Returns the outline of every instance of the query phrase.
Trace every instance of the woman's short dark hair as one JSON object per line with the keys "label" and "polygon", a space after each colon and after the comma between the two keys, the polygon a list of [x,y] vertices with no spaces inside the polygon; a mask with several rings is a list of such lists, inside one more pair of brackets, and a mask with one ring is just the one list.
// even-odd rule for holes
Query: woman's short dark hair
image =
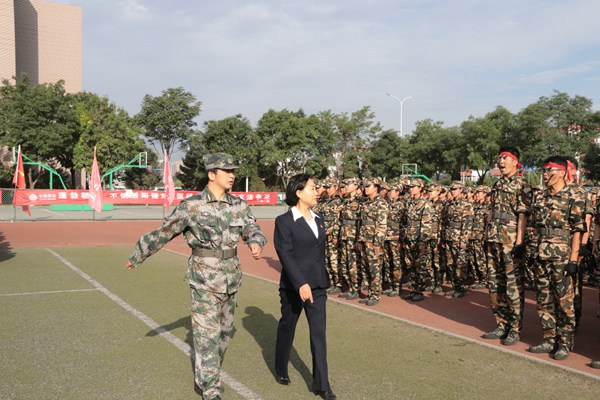
{"label": "woman's short dark hair", "polygon": [[289,181],[286,190],[286,195],[285,202],[288,206],[292,207],[297,205],[299,198],[296,193],[296,191],[305,189],[307,183],[312,177],[310,174],[302,173],[292,176]]}

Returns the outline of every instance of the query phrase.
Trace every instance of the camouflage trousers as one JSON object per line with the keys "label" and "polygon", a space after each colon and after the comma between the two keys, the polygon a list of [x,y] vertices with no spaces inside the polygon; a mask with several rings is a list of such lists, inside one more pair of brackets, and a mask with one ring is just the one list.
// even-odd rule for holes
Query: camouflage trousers
{"label": "camouflage trousers", "polygon": [[402,278],[401,251],[400,245],[398,241],[386,240],[384,246],[384,259],[382,275],[383,283],[388,285],[392,290],[399,290],[400,288]]}
{"label": "camouflage trousers", "polygon": [[471,277],[474,282],[485,283],[487,282],[487,274],[486,255],[484,249],[483,244],[481,240],[469,240],[467,247],[467,265],[471,267],[468,273],[467,272],[467,277]]}
{"label": "camouflage trousers", "polygon": [[329,286],[341,287],[341,282],[339,266],[339,248],[337,240],[329,239],[329,236],[326,243],[326,270],[328,281]]}
{"label": "camouflage trousers", "polygon": [[544,338],[556,338],[559,342],[564,343],[570,346],[573,344],[574,333],[576,322],[574,304],[574,296],[573,279],[569,276],[564,276],[563,272],[566,265],[566,261],[552,261],[538,260],[536,272],[537,302],[537,313],[540,318]]}
{"label": "camouflage trousers", "polygon": [[510,252],[514,244],[505,244],[501,243],[487,242],[486,247],[488,287],[491,309],[496,321],[497,325],[503,327],[520,332],[522,325],[522,319],[524,304],[524,293],[522,283],[522,263],[514,262]]}
{"label": "camouflage trousers", "polygon": [[452,271],[452,286],[454,290],[464,292],[467,290],[466,279],[467,266],[468,260],[466,246],[461,246],[461,242],[450,241],[446,241],[446,252],[447,256],[448,270]]}
{"label": "camouflage trousers", "polygon": [[236,294],[229,295],[224,293],[216,293],[191,287],[191,313],[193,337],[195,381],[202,392],[203,399],[211,399],[222,395],[223,389],[220,377],[221,366],[228,346],[228,341],[233,335],[234,312],[236,305]]}
{"label": "camouflage trousers", "polygon": [[362,250],[361,253],[361,259],[363,263],[364,273],[366,280],[363,284],[366,284],[369,298],[380,299],[382,288],[381,282],[382,274],[382,270],[384,259],[384,254],[383,247],[374,245],[372,242],[362,242],[361,245]]}
{"label": "camouflage trousers", "polygon": [[434,287],[441,287],[443,283],[443,276],[445,268],[442,264],[442,246],[438,242],[438,240],[432,240],[429,245],[431,250],[431,261],[429,269],[430,271],[430,277],[434,283]]}
{"label": "camouflage trousers", "polygon": [[346,284],[351,291],[357,291],[359,283],[359,255],[355,247],[355,240],[341,240],[339,264],[340,276],[342,284]]}
{"label": "camouflage trousers", "polygon": [[524,282],[531,286],[535,286],[535,279],[537,259],[537,241],[535,242],[528,241],[526,245],[525,259],[524,270]]}
{"label": "camouflage trousers", "polygon": [[419,292],[423,292],[430,283],[429,266],[431,262],[431,253],[428,248],[427,243],[419,241],[410,241],[406,243],[407,271],[409,275],[409,279],[412,284],[412,290]]}

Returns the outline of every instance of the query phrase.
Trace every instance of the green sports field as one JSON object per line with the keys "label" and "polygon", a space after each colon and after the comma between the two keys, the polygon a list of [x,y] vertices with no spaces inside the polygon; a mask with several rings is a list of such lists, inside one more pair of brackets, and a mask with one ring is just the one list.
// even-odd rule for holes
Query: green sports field
{"label": "green sports field", "polygon": [[[188,289],[184,279],[186,256],[164,250],[152,257],[137,270],[129,271],[123,266],[132,247],[81,247],[19,249],[0,252],[0,399],[198,399],[194,391],[192,365],[189,354],[191,344]],[[565,398],[599,399],[600,381],[412,325],[331,300],[328,305],[328,339],[330,376],[333,389],[340,399],[559,399]],[[291,386],[276,385],[273,376],[273,359],[276,324],[279,316],[277,284],[246,275],[239,297],[239,307],[236,314],[236,334],[230,345],[224,364],[226,386],[225,399],[315,399],[309,390],[311,362],[306,321],[299,323],[290,370]]]}

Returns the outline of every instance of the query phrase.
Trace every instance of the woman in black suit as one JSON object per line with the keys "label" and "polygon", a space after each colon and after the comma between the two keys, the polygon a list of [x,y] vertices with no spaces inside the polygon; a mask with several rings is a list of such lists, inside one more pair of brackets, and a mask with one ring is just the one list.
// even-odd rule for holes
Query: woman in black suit
{"label": "woman in black suit", "polygon": [[281,318],[278,323],[275,358],[276,381],[284,385],[289,384],[288,365],[297,322],[304,308],[309,326],[311,351],[313,362],[313,377],[312,390],[324,399],[337,399],[330,386],[328,376],[326,341],[326,290],[328,286],[325,267],[325,245],[326,241],[323,216],[315,214],[311,209],[317,202],[317,194],[314,181],[309,174],[299,174],[291,177],[286,190],[286,203],[292,209],[275,219],[274,243],[282,268],[280,283]]}

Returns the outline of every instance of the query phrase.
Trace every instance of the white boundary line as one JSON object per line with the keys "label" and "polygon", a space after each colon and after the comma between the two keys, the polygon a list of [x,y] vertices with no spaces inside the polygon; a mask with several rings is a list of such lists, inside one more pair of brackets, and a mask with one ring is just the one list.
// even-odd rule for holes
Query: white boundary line
{"label": "white boundary line", "polygon": [[82,289],[72,290],[52,291],[48,291],[28,292],[14,293],[0,294],[0,296],[6,297],[9,296],[20,296],[27,295],[48,294],[64,293],[81,292],[96,291],[99,289],[96,288],[92,289]]}
{"label": "white boundary line", "polygon": [[[189,345],[168,331],[142,312],[133,307],[102,285],[97,281],[79,269],[63,257],[51,249],[47,248],[44,249],[53,255],[74,272],[83,278],[108,297],[128,312],[136,317],[185,354],[191,357],[193,356],[193,350]],[[245,399],[250,400],[261,400],[261,398],[249,388],[222,370],[221,377],[222,381],[229,386]]]}
{"label": "white boundary line", "polygon": [[[429,326],[416,322],[371,309],[367,309],[360,305],[350,303],[334,298],[328,297],[328,301],[333,301],[339,304],[351,307],[382,316],[403,322],[410,325],[426,329],[438,333],[457,338],[475,344],[502,352],[520,357],[534,362],[558,368],[577,374],[600,381],[600,377],[591,373],[570,367],[558,364],[549,360],[545,360],[530,356],[508,348],[500,347],[471,338]],[[277,284],[278,282],[256,275],[244,272],[244,274],[269,283]],[[187,257],[189,255],[168,249],[164,249],[172,253],[182,255]]]}

